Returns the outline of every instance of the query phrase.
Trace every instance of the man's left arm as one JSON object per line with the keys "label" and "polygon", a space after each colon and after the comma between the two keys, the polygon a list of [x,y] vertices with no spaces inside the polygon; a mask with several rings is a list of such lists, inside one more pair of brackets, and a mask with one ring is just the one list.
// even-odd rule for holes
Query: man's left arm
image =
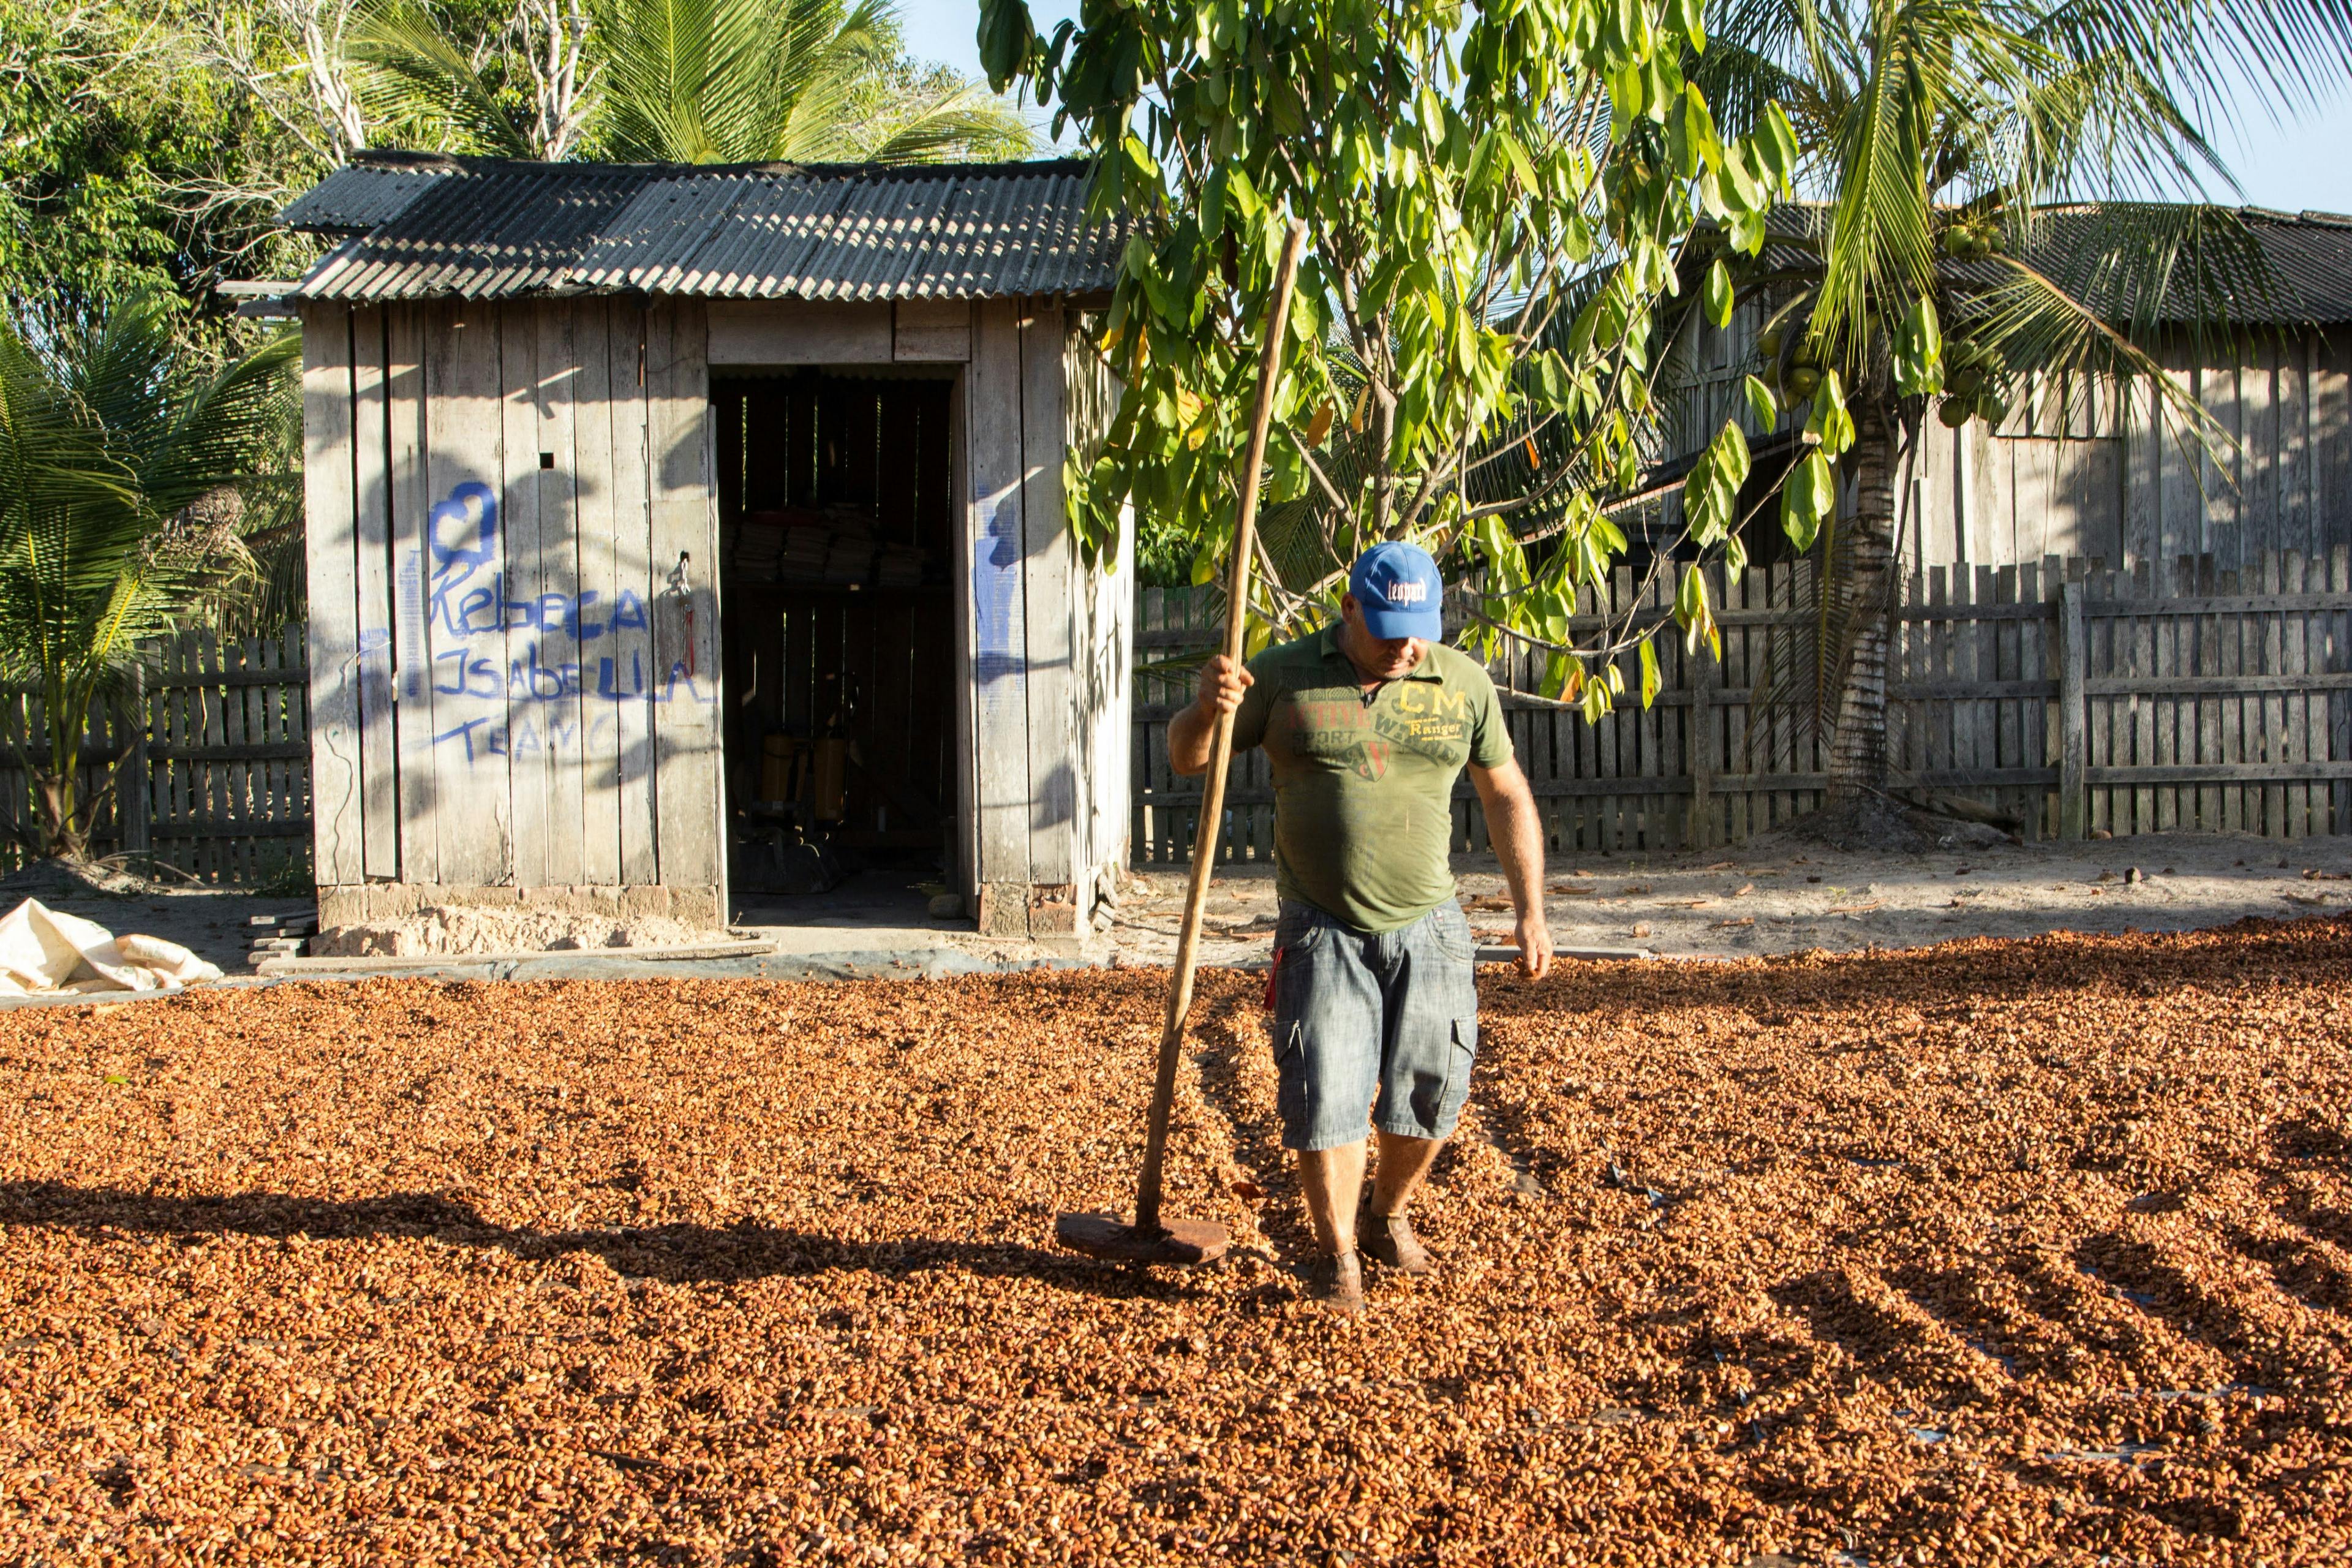
{"label": "man's left arm", "polygon": [[1499,860],[1517,910],[1517,932],[1522,971],[1531,979],[1542,977],[1549,966],[1553,952],[1543,904],[1543,834],[1538,812],[1526,777],[1514,758],[1507,756],[1492,767],[1469,764],[1470,776],[1483,806],[1489,840]]}

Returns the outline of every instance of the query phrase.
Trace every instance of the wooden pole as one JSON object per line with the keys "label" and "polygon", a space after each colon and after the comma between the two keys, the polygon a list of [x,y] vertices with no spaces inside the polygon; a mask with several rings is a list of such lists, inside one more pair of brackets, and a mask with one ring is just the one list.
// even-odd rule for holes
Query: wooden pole
{"label": "wooden pole", "polygon": [[2088,838],[2090,805],[2086,786],[2086,701],[2087,647],[2082,583],[2068,580],[2060,585],[2059,610],[2060,693],[2059,837],[2069,841]]}
{"label": "wooden pole", "polygon": [[[1194,836],[1191,879],[1163,1027],[1134,1226],[1146,1234],[1159,1229],[1163,1159],[1183,1033],[1192,1000],[1200,933],[1218,845],[1226,781],[1233,748],[1233,714],[1221,711],[1215,723],[1199,826]],[[1304,222],[1293,221],[1285,241],[1263,332],[1253,420],[1244,459],[1228,578],[1228,602],[1223,649],[1224,658],[1237,664],[1242,656],[1258,492],[1291,298],[1305,237]]]}

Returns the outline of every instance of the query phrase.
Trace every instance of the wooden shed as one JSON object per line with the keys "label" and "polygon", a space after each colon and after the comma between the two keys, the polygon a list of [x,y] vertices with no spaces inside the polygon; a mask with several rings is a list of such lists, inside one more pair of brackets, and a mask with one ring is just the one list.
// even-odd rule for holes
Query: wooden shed
{"label": "wooden shed", "polygon": [[[2352,216],[2243,209],[2241,215],[2272,272],[2267,298],[2237,310],[2237,332],[2195,337],[2185,301],[2163,312],[2173,321],[2154,357],[2212,419],[2221,457],[2200,457],[2146,385],[2106,378],[2023,378],[1999,428],[1972,420],[1957,431],[1927,420],[1907,482],[1904,552],[1908,569],[1997,567],[2063,557],[2124,573],[2249,570],[2266,552],[2321,561],[2352,542]],[[1762,311],[1745,304],[1723,331],[1693,315],[1675,350],[1689,389],[1675,409],[1658,474],[1675,481],[1727,417],[1743,417],[1742,377],[1756,367],[1753,342]],[[1780,558],[1779,530],[1751,526],[1746,542],[1760,561]],[[1788,456],[1758,447],[1757,492],[1777,479]],[[1679,496],[1664,492],[1662,532],[1678,527]]]}
{"label": "wooden shed", "polygon": [[426,903],[612,908],[716,926],[808,835],[854,852],[932,858],[988,933],[1065,935],[1084,927],[1127,854],[1130,580],[1122,562],[1089,571],[1074,550],[1063,492],[1064,455],[1103,426],[1116,396],[1079,324],[1108,295],[1119,239],[1084,222],[1085,165],[1063,162],[917,167],[553,164],[365,153],[290,206],[284,222],[338,240],[286,299],[303,325],[316,874],[325,925],[396,919]]}

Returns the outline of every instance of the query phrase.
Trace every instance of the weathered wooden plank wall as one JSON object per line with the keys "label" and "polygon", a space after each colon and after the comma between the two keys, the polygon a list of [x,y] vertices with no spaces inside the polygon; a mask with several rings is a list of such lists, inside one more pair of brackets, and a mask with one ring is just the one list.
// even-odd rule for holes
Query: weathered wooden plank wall
{"label": "weathered wooden plank wall", "polygon": [[1085,920],[1124,848],[1128,595],[1078,559],[1066,521],[1062,465],[1074,431],[1108,416],[1101,387],[1073,395],[1075,313],[1058,301],[1025,299],[875,313],[856,343],[815,331],[839,314],[731,306],[717,338],[700,301],[589,300],[308,310],[314,593],[331,607],[313,630],[314,699],[332,719],[320,742],[352,786],[321,796],[322,887],[354,890],[352,915],[373,883],[465,888],[661,886],[718,917],[725,886],[716,429],[710,405],[710,364],[851,357],[968,363],[955,392],[960,634],[973,679],[959,712],[971,887],[984,930],[1051,935]]}
{"label": "weathered wooden plank wall", "polygon": [[[2352,545],[2323,556],[2263,552],[2244,570],[2197,556],[2124,574],[2080,559],[1921,569],[1907,579],[1890,670],[1890,747],[1897,790],[1966,797],[2007,816],[2024,837],[2186,830],[2248,832],[2278,838],[2352,832]],[[1818,805],[1827,777],[1820,735],[1802,720],[1811,661],[1804,562],[1711,583],[1724,637],[1723,661],[1685,656],[1678,637],[1660,642],[1661,689],[1651,709],[1621,708],[1596,725],[1531,696],[1540,669],[1532,655],[1506,649],[1493,663],[1517,753],[1543,810],[1549,843],[1559,852],[1654,851],[1744,841]],[[1192,665],[1216,638],[1214,590],[1141,590],[1132,753],[1136,858],[1181,863],[1197,828],[1200,780],[1172,777],[1165,761],[1165,722],[1189,696]],[[1271,857],[1273,795],[1260,752],[1235,759],[1223,856],[1243,861]],[[1587,596],[1573,635],[1597,635],[1604,615],[1664,620],[1671,607],[1670,585],[1620,573],[1607,606]],[[1475,801],[1465,781],[1456,794],[1455,848],[1486,847]],[[1629,691],[1639,688],[1631,657],[1622,661]]]}
{"label": "weathered wooden plank wall", "polygon": [[[2145,384],[2036,376],[2023,380],[1998,431],[1973,421],[1954,432],[1929,419],[1908,474],[1904,558],[1910,568],[2036,564],[2053,555],[2127,574],[2148,563],[2166,572],[2180,555],[2211,556],[2218,570],[2248,571],[2264,552],[2323,560],[2352,536],[2352,329],[2255,333],[2198,347],[2184,337],[2163,344],[2157,356],[2176,386],[2205,412],[2220,458],[2203,454]],[[1739,388],[1761,312],[1744,305],[1725,331],[1697,321],[1674,351],[1686,387],[1667,414],[1664,457],[1697,451],[1729,417],[1747,423]],[[1671,532],[1680,517],[1678,494],[1658,502],[1659,523]]]}
{"label": "weathered wooden plank wall", "polygon": [[313,590],[310,622],[313,768],[330,808],[318,822],[313,864],[320,878],[341,883],[364,880],[363,799],[357,588],[357,531],[354,351],[366,357],[371,345],[356,340],[354,312],[340,310],[302,334],[307,569]]}
{"label": "weathered wooden plank wall", "polygon": [[973,686],[968,800],[976,804],[975,913],[983,931],[1025,931],[1028,889],[1032,879],[1027,807],[1030,767],[1028,683],[1030,659],[1023,577],[1024,510],[1019,314],[1010,303],[989,302],[975,312],[973,355],[963,382],[968,508],[962,552],[969,575],[967,662]]}
{"label": "weathered wooden plank wall", "polygon": [[964,437],[959,465],[963,507],[959,567],[967,588],[958,598],[972,687],[958,721],[968,735],[967,799],[978,804],[970,870],[980,929],[991,934],[1068,934],[1091,915],[1104,873],[1118,858],[1107,841],[1125,838],[1124,826],[1107,820],[1086,773],[1089,753],[1108,734],[1125,743],[1118,691],[1096,689],[1105,668],[1095,650],[1123,637],[1127,607],[1101,608],[1107,585],[1077,557],[1063,492],[1063,463],[1076,420],[1102,421],[1100,387],[1075,393],[1066,384],[1075,354],[1076,313],[1055,301],[1007,300],[974,304],[970,363],[957,392]]}
{"label": "weathered wooden plank wall", "polygon": [[[1132,526],[1121,528],[1115,557],[1073,573],[1079,660],[1075,764],[1082,788],[1079,862],[1095,882],[1097,897],[1116,893],[1116,875],[1129,860],[1129,742],[1135,602]],[[1065,422],[1063,439],[1074,464],[1090,464],[1115,417],[1121,390],[1081,321],[1066,335],[1062,358]]]}
{"label": "weathered wooden plank wall", "polygon": [[660,300],[646,309],[645,370],[652,566],[656,581],[651,665],[659,684],[651,689],[657,873],[670,889],[723,889],[726,852],[719,696],[719,549],[715,485],[715,425],[710,410],[705,308],[698,300]]}
{"label": "weathered wooden plank wall", "polygon": [[718,569],[704,308],[699,302],[585,300],[496,305],[457,302],[305,311],[311,597],[328,608],[311,623],[312,702],[331,716],[317,738],[336,788],[320,791],[316,837],[320,888],[331,891],[385,882],[452,888],[665,886],[677,912],[717,920],[724,905],[719,742]]}

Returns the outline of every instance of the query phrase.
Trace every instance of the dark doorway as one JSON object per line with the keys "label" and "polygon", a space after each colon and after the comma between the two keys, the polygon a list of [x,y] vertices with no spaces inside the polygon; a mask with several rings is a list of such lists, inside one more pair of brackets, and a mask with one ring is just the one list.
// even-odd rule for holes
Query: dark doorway
{"label": "dark doorway", "polygon": [[950,879],[958,810],[952,763],[957,664],[951,597],[953,447],[950,378],[805,368],[719,381],[714,388],[722,551],[722,609],[729,709],[725,733],[732,888],[740,897],[826,893],[861,872],[877,873],[894,889]]}

